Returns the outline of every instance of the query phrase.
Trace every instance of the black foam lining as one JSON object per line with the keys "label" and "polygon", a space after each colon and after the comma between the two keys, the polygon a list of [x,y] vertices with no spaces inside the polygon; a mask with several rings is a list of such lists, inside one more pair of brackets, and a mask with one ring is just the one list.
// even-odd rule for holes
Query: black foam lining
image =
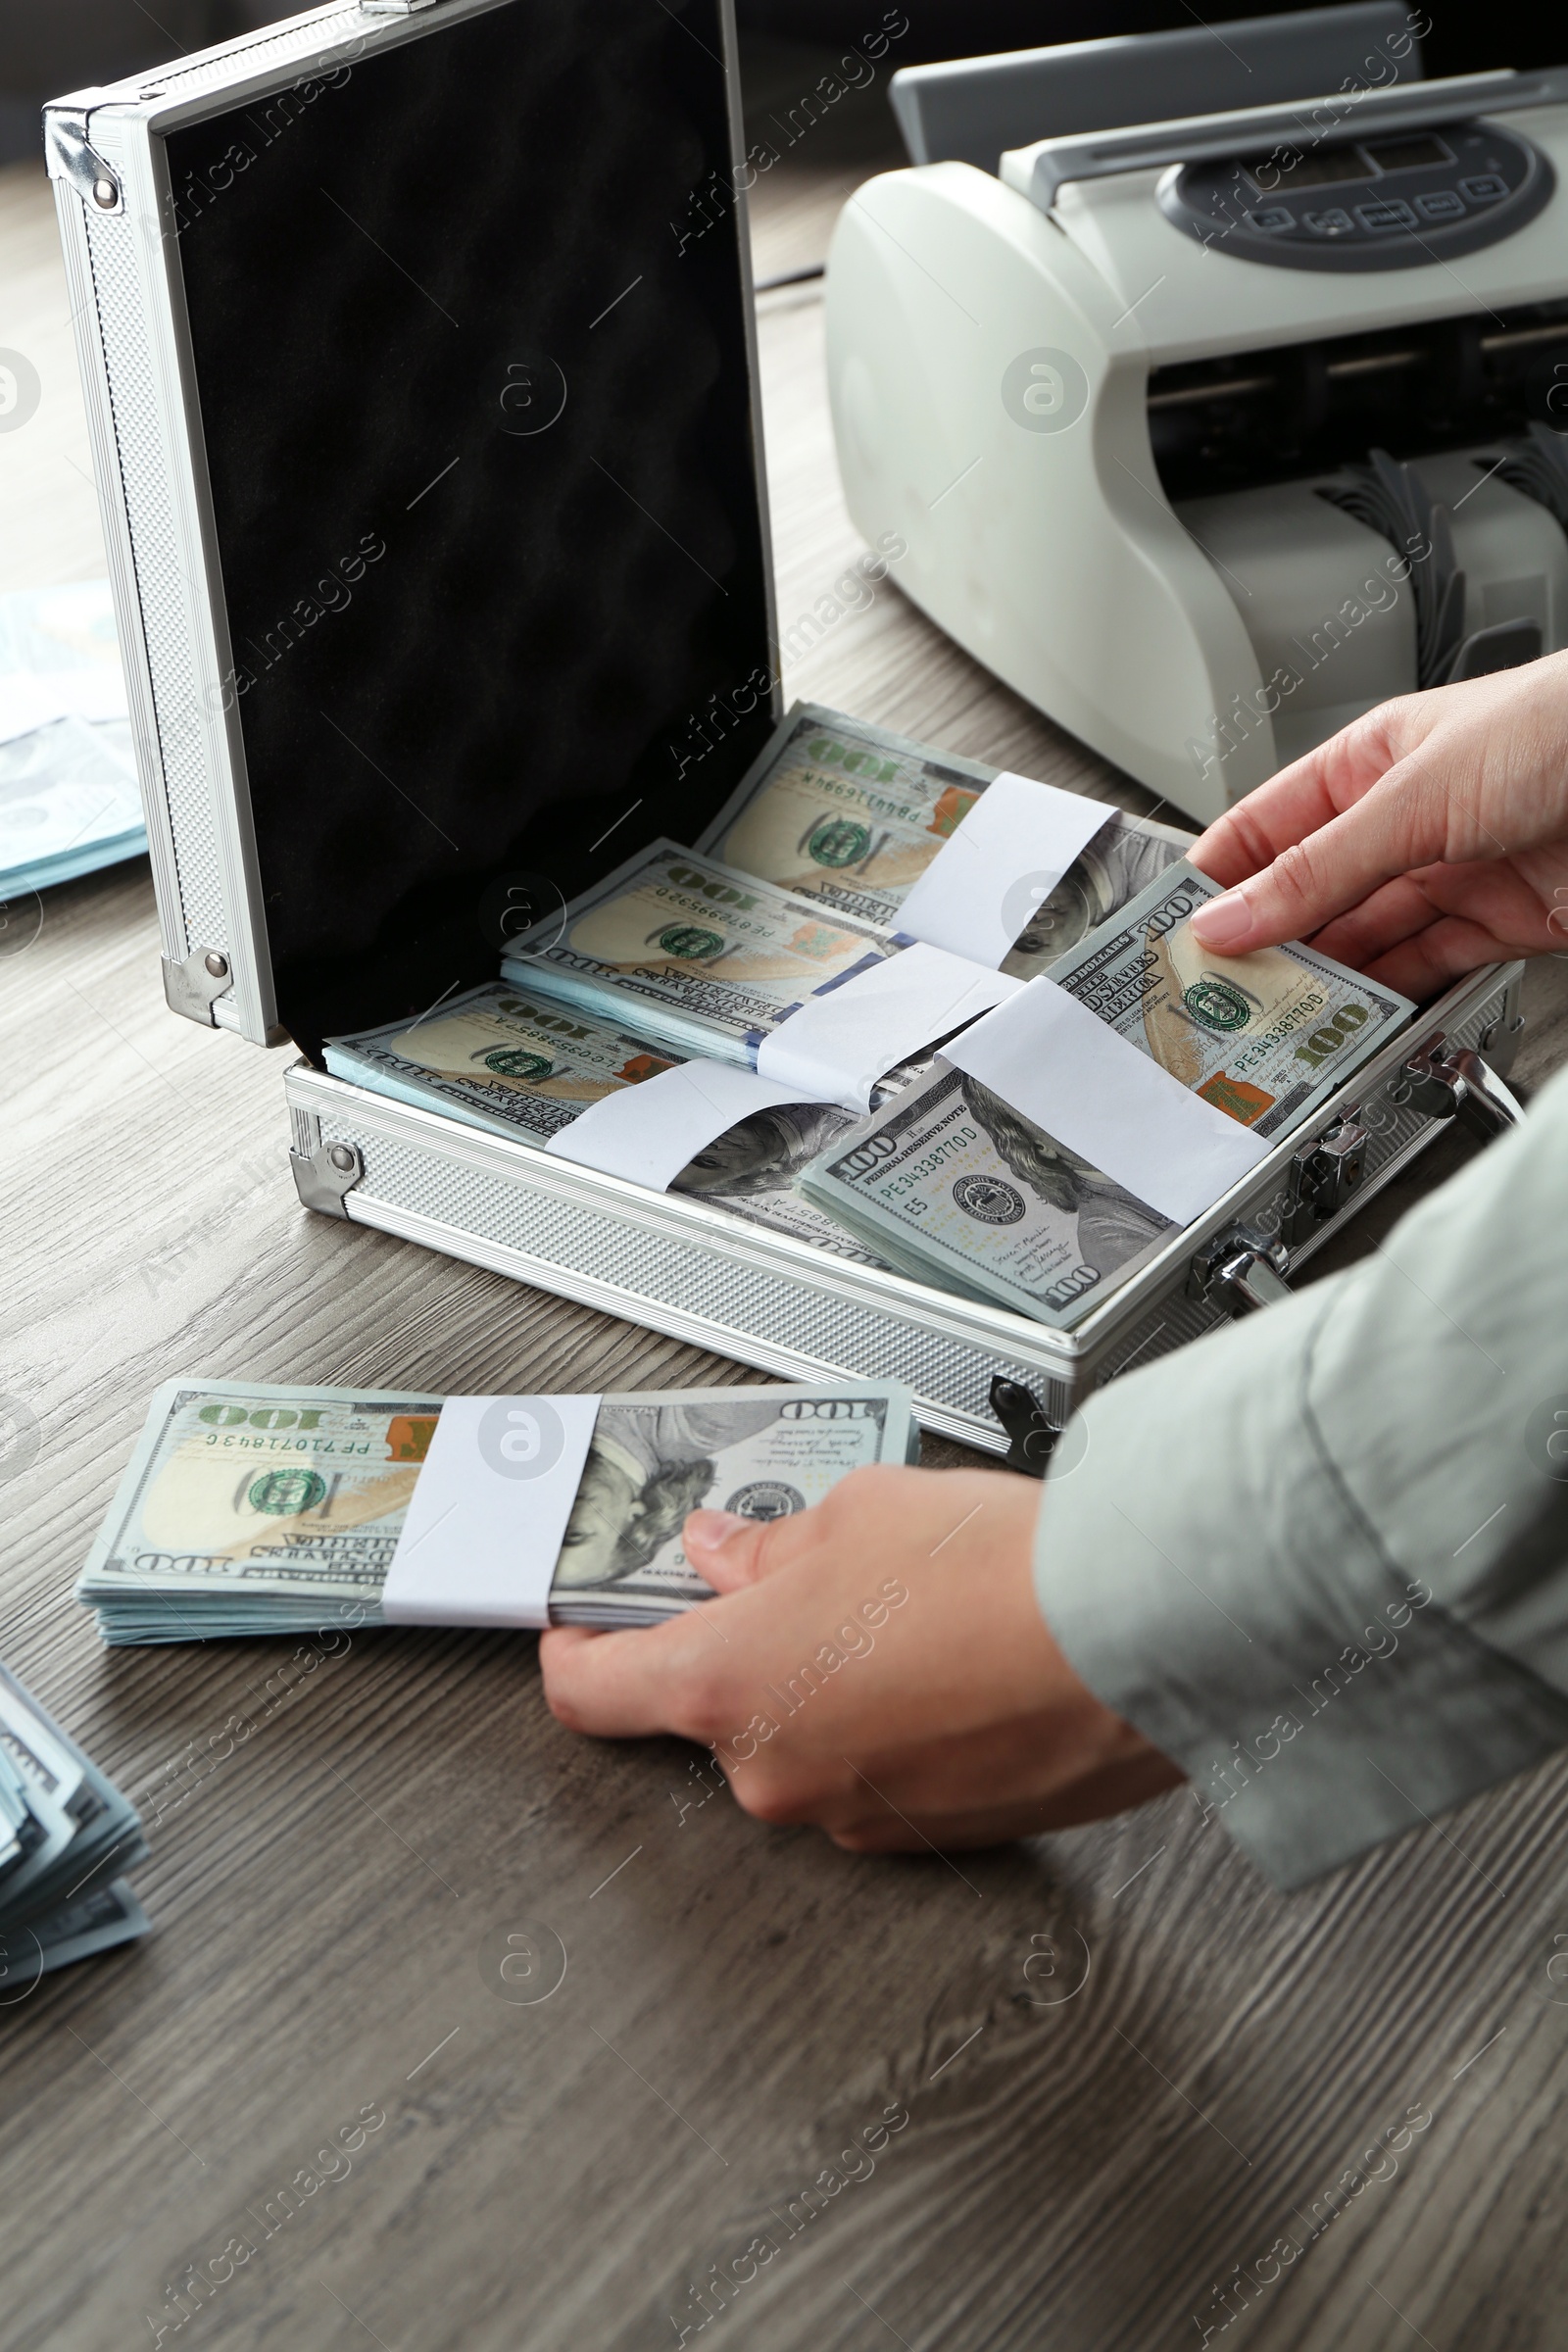
{"label": "black foam lining", "polygon": [[690,841],[721,804],[767,730],[773,662],[717,0],[509,0],[506,5],[169,137],[172,193],[280,1020],[313,1056],[325,1034],[410,1013],[494,971],[506,921],[572,893],[661,832]]}

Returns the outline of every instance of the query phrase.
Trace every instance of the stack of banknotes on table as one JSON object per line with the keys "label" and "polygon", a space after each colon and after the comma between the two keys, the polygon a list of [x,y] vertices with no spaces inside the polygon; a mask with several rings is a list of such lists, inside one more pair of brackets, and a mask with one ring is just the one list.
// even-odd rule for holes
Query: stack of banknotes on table
{"label": "stack of banknotes on table", "polygon": [[[593,1104],[688,1060],[759,1068],[793,1016],[915,947],[900,926],[917,886],[1000,775],[808,705],[791,712],[721,813],[693,848],[657,840],[573,903],[517,934],[503,956],[503,977],[416,1020],[328,1042],[326,1064],[336,1075],[497,1131],[547,1144]],[[935,1035],[924,1052],[882,1072],[867,1118],[832,1100],[784,1103],[735,1123],[691,1159],[669,1187],[853,1259],[901,1271],[1065,1329],[1079,1321],[1175,1234],[1174,1221],[943,1058]],[[1412,1013],[1408,1002],[1299,946],[1221,960],[1199,950],[1186,919],[1217,887],[1182,858],[1189,836],[1110,808],[1057,879],[1022,874],[1003,894],[1000,972],[1020,985],[1046,976],[1219,1113],[1273,1143],[1292,1130]]]}
{"label": "stack of banknotes on table", "polygon": [[147,844],[108,581],[95,581],[0,596],[0,902],[73,878],[146,852]]}
{"label": "stack of banknotes on table", "polygon": [[[445,1400],[439,1396],[192,1380],[167,1384],[154,1398],[147,1424],[75,1589],[109,1643],[150,1643],[383,1624],[382,1592]],[[680,1547],[687,1513],[709,1506],[766,1521],[807,1508],[856,1467],[918,1458],[910,1392],[893,1383],[736,1386],[602,1396],[549,1593],[550,1622],[614,1629],[653,1624],[712,1595]],[[518,1513],[529,1509],[534,1491],[524,1482],[515,1489]]]}
{"label": "stack of banknotes on table", "polygon": [[16,1679],[0,1666],[0,2009],[23,1997],[41,1974],[140,1936],[151,1924],[122,1874],[147,1853],[135,1810]]}

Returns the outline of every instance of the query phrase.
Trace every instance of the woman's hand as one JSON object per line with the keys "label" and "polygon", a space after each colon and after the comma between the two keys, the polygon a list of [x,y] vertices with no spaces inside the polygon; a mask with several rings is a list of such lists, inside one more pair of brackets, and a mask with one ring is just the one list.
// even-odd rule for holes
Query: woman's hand
{"label": "woman's hand", "polygon": [[674,1733],[711,1746],[743,1807],[768,1822],[819,1824],[840,1845],[859,1852],[982,1845],[1108,1814],[1161,1792],[1183,1774],[1094,1696],[1066,1662],[1039,1612],[1032,1580],[1032,1544],[1042,1487],[1011,1474],[878,1467],[851,1474],[815,1508],[767,1525],[702,1510],[685,1522],[687,1557],[721,1596],[657,1628],[605,1635],[565,1627],[545,1633],[539,1646],[546,1697],[569,1728],[610,1738]]}
{"label": "woman's hand", "polygon": [[1374,710],[1245,798],[1196,842],[1191,859],[1229,892],[1192,916],[1193,936],[1222,956],[1307,937],[1324,953],[1417,1000],[1429,996],[1457,976],[1491,962],[1568,949],[1568,652],[1507,671],[1399,699]]}

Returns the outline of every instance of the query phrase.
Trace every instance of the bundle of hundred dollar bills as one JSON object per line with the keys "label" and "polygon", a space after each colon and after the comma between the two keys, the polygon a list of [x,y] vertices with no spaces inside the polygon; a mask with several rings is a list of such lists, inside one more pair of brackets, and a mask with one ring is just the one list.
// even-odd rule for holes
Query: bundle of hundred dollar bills
{"label": "bundle of hundred dollar bills", "polygon": [[[696,1056],[753,1063],[759,1040],[825,983],[896,955],[899,908],[999,772],[815,706],[795,708],[693,853],[665,842],[636,856],[563,919],[539,925],[513,944],[502,980],[476,988],[421,1017],[328,1041],[324,1057],[331,1073],[415,1106],[436,1107],[488,1131],[545,1146],[593,1104]],[[856,1113],[830,1102],[774,1104],[738,1122],[696,1152],[669,1188],[857,1261],[888,1261],[801,1190],[802,1173],[856,1125]],[[1181,855],[1187,835],[1097,804],[1098,829],[1052,889],[1020,894],[1015,938],[1002,969],[1022,980],[1044,971]],[[916,1060],[884,1077],[885,1098],[928,1066]]]}
{"label": "bundle of hundred dollar bills", "polygon": [[[547,999],[601,1019],[625,1022],[669,1051],[755,1066],[760,1047],[806,1004],[901,952],[900,910],[1000,772],[808,705],[792,711],[695,850],[661,840],[633,857],[559,917],[546,918],[517,937],[503,962],[506,977]],[[1183,853],[1188,836],[1093,803],[1091,839],[1048,892],[1019,894],[1011,944],[999,968],[1021,981],[1045,970]]]}
{"label": "bundle of hundred dollar bills", "polygon": [[41,1974],[146,1934],[150,1922],[122,1874],[146,1855],[139,1818],[132,1806],[20,1683],[0,1666],[0,2007],[23,1998]]}
{"label": "bundle of hundred dollar bills", "polygon": [[[1187,918],[1218,887],[1183,860],[1187,835],[806,705],[793,710],[694,847],[657,840],[573,903],[509,943],[501,979],[416,1019],[328,1042],[327,1068],[369,1088],[563,1151],[562,1132],[607,1098],[685,1066],[756,1069],[776,1095],[799,1078],[805,1101],[775,1102],[706,1140],[669,1186],[796,1238],[1066,1327],[1082,1319],[1178,1231],[1179,1219],[941,1054],[941,1046],[1007,989],[1049,980],[1222,1117],[1272,1143],[1292,1130],[1412,1013],[1408,1002],[1299,945],[1223,960],[1198,949]],[[795,1017],[841,1019],[860,983],[886,1004],[934,948],[990,993],[885,1062],[869,1093],[789,1049]],[[1037,807],[1065,850],[1036,872],[1009,828],[1027,838]],[[969,895],[966,938],[983,900],[985,950],[955,943],[949,905]],[[633,1152],[614,1171],[643,1175]]]}
{"label": "bundle of hundred dollar bills", "polygon": [[[939,1055],[918,1083],[841,1136],[801,1178],[805,1194],[891,1263],[944,1288],[991,1298],[1059,1328],[1077,1322],[1176,1234],[1178,1224],[1126,1184],[1114,1180],[990,1087]],[[1051,982],[1219,1113],[1270,1143],[1291,1132],[1413,1012],[1408,1001],[1298,944],[1214,959],[1192,938],[1189,916],[1220,888],[1191,866],[1178,863],[1054,964]]]}
{"label": "bundle of hundred dollar bills", "polygon": [[[495,1544],[500,1586],[543,1521],[560,1529],[546,1570],[547,1605],[532,1619],[493,1606],[477,1611],[461,1597],[464,1562],[453,1571],[451,1607],[444,1600],[439,1549],[416,1610],[387,1606],[413,1528],[444,1411],[474,1400],[329,1388],[187,1380],[163,1387],[75,1589],[109,1643],[164,1642],[388,1623],[560,1623],[613,1629],[653,1624],[712,1595],[686,1560],[680,1540],[687,1513],[705,1505],[766,1521],[805,1509],[856,1467],[918,1456],[910,1392],[889,1383],[746,1386],[577,1398],[486,1400],[479,1453],[459,1464],[455,1507],[476,1483],[494,1485],[501,1516],[461,1541]],[[570,1482],[552,1524],[547,1473],[562,1455]],[[439,1509],[424,1508],[419,1534],[441,1528],[446,1490]]]}
{"label": "bundle of hundred dollar bills", "polygon": [[[653,1050],[630,1033],[503,981],[486,984],[445,1004],[421,1023],[399,1022],[326,1044],[328,1071],[415,1106],[438,1107],[487,1131],[546,1145],[594,1102],[677,1066],[680,1057]],[[715,1202],[734,1214],[857,1260],[883,1262],[800,1193],[798,1179],[805,1168],[855,1123],[855,1114],[829,1102],[772,1105],[738,1122],[693,1156],[670,1189]]]}

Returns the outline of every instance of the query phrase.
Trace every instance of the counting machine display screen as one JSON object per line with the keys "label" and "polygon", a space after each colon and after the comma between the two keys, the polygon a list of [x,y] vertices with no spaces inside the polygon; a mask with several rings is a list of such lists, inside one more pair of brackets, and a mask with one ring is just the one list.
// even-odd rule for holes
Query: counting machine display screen
{"label": "counting machine display screen", "polygon": [[1243,167],[1248,177],[1260,193],[1277,191],[1287,175],[1293,187],[1339,185],[1369,179],[1382,173],[1453,163],[1452,150],[1433,135],[1358,145],[1340,143],[1285,157],[1252,158]]}
{"label": "counting machine display screen", "polygon": [[[1360,149],[1339,143],[1304,155],[1288,167],[1293,183],[1298,185],[1336,184],[1365,177],[1369,172]],[[1279,186],[1282,165],[1274,156],[1249,159],[1244,167],[1250,179],[1260,192],[1270,191]]]}
{"label": "counting machine display screen", "polygon": [[1305,132],[1265,154],[1186,165],[1159,182],[1154,199],[1168,218],[1206,246],[1218,246],[1235,259],[1272,266],[1336,270],[1380,270],[1444,263],[1499,242],[1532,221],[1551,200],[1557,182],[1548,157],[1521,132],[1494,122],[1471,121],[1388,135],[1320,143]]}
{"label": "counting machine display screen", "polygon": [[229,640],[226,690],[242,734],[279,1017],[309,1053],[330,1032],[412,1013],[497,971],[505,913],[544,912],[662,832],[689,841],[722,803],[771,724],[772,635],[720,0],[510,0],[403,43],[331,53],[316,77],[169,135],[168,160]]}

